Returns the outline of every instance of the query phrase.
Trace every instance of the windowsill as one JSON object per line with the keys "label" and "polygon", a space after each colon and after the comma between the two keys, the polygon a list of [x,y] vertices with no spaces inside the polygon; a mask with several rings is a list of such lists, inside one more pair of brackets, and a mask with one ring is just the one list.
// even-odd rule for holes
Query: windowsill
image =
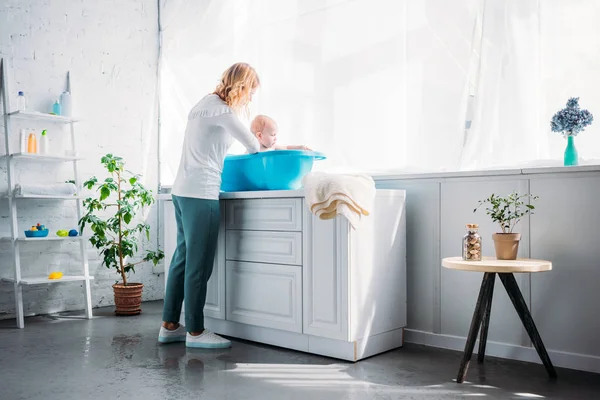
{"label": "windowsill", "polygon": [[594,164],[595,165],[563,166],[554,166],[500,169],[477,170],[465,171],[439,172],[407,173],[401,171],[393,172],[382,172],[369,174],[375,181],[390,180],[405,180],[428,179],[451,178],[482,177],[521,175],[552,174],[592,172],[600,172],[600,165]]}
{"label": "windowsill", "polygon": [[[481,170],[438,172],[411,172],[404,170],[395,170],[375,172],[366,172],[366,174],[371,176],[375,181],[398,180],[411,180],[434,179],[457,178],[502,176],[521,175],[556,174],[591,172],[600,172],[600,164],[585,164],[587,165],[571,166],[567,167],[563,166],[535,166],[518,168],[492,169]],[[162,185],[159,194],[165,194],[170,193],[171,185]]]}

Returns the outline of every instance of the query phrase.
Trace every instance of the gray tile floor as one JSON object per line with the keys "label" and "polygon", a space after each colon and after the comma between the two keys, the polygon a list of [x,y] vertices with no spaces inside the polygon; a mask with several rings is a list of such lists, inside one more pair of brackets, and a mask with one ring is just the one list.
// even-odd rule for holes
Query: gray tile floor
{"label": "gray tile floor", "polygon": [[29,318],[24,330],[13,329],[14,321],[0,321],[0,400],[132,399],[214,399],[223,400],[260,399],[345,400],[366,399],[461,399],[475,397],[490,399],[600,399],[600,375],[560,369],[558,382],[550,382],[542,365],[491,359],[483,365],[472,362],[467,383],[458,386],[454,381],[461,353],[411,345],[354,364],[244,341],[235,341],[232,349],[217,351],[186,349],[183,344],[160,345],[156,342],[162,302],[144,303],[142,315],[135,317],[114,317],[111,308],[95,309],[95,319],[88,321],[67,315]]}

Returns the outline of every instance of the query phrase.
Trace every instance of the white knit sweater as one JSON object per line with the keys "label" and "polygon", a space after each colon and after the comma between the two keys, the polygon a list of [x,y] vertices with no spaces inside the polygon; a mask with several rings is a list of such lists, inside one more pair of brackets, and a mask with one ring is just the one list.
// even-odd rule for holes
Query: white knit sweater
{"label": "white knit sweater", "polygon": [[214,94],[209,94],[199,101],[189,114],[185,135],[182,154],[176,178],[171,193],[178,196],[207,199],[218,199],[224,160],[234,138],[242,143],[249,153],[255,153],[259,151],[259,143],[255,136],[243,125],[234,112],[220,97]]}

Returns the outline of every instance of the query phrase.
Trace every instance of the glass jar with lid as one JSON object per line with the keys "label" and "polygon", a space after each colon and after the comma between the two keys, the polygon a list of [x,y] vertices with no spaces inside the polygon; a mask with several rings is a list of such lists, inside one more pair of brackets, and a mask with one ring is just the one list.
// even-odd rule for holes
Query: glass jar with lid
{"label": "glass jar with lid", "polygon": [[478,232],[479,227],[478,224],[466,224],[466,228],[467,232],[464,236],[462,242],[463,250],[462,254],[463,260],[468,261],[481,261],[482,257],[482,242],[481,237]]}

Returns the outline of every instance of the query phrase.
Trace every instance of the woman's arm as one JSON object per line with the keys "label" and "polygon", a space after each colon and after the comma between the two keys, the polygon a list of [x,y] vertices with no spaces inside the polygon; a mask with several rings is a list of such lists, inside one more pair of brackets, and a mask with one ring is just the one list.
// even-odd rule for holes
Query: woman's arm
{"label": "woman's arm", "polygon": [[222,119],[222,125],[228,134],[229,133],[237,140],[247,149],[248,153],[253,154],[259,152],[260,148],[260,145],[256,137],[240,122],[238,118],[235,114],[231,113],[232,114],[224,114],[220,116]]}

